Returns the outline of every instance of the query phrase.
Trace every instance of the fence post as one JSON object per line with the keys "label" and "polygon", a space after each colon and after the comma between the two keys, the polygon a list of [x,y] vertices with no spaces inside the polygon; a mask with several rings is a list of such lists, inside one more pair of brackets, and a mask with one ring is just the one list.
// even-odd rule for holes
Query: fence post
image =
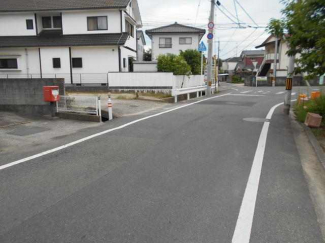
{"label": "fence post", "polygon": [[99,108],[98,101],[98,97],[96,97],[96,116],[99,116],[99,111],[98,106]]}
{"label": "fence post", "polygon": [[187,96],[187,100],[190,100],[190,93],[188,93]]}
{"label": "fence post", "polygon": [[109,121],[113,120],[112,104],[111,98],[109,94],[108,99],[108,105],[107,103],[108,107],[108,119]]}
{"label": "fence post", "polygon": [[58,101],[56,101],[56,110],[58,114],[59,112],[59,108]]}
{"label": "fence post", "polygon": [[107,73],[107,87],[109,87],[109,73]]}
{"label": "fence post", "polygon": [[80,86],[82,83],[82,74],[80,72]]}
{"label": "fence post", "polygon": [[101,102],[101,98],[102,97],[98,96],[98,100],[99,114],[100,122],[102,122],[102,117]]}

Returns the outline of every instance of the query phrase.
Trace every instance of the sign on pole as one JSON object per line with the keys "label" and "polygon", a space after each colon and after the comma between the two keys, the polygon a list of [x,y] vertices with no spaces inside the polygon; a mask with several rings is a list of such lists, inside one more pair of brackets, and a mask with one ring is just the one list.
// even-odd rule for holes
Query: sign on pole
{"label": "sign on pole", "polygon": [[207,36],[208,39],[211,40],[214,38],[214,37],[213,33],[209,33]]}
{"label": "sign on pole", "polygon": [[214,28],[214,26],[215,26],[213,22],[209,22],[208,25],[208,27],[210,30]]}
{"label": "sign on pole", "polygon": [[207,51],[207,48],[205,44],[203,43],[205,42],[201,42],[199,46],[198,51],[203,52]]}

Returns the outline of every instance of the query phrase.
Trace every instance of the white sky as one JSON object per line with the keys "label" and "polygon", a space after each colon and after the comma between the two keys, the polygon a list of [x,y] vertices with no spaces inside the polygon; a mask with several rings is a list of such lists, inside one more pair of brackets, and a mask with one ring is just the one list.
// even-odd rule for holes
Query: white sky
{"label": "white sky", "polygon": [[[170,24],[176,22],[201,28],[207,28],[208,21],[210,10],[210,0],[138,0],[140,8],[143,24],[143,30],[154,28]],[[235,56],[239,56],[242,50],[255,49],[256,46],[262,43],[268,36],[264,29],[258,29],[253,33],[254,29],[234,29],[235,25],[216,8],[216,21],[217,28],[215,31],[215,41],[220,40],[220,57],[223,59]],[[260,26],[266,26],[271,18],[280,18],[283,6],[279,0],[237,0],[251,16],[256,23]],[[222,5],[234,16],[236,16],[234,0],[219,0]],[[240,7],[237,3],[238,16],[241,23],[254,24]],[[146,36],[147,46],[151,45],[150,39]],[[206,36],[202,39],[206,44]],[[214,49],[216,54],[217,44]],[[228,14],[233,19],[235,18]]]}

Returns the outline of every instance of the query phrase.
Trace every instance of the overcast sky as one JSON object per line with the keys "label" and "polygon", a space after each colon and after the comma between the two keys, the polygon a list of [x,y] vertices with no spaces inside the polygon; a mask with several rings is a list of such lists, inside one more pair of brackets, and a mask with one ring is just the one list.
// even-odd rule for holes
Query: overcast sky
{"label": "overcast sky", "polygon": [[[149,29],[170,24],[176,22],[201,28],[207,28],[211,0],[138,0],[142,17],[143,25],[143,30]],[[222,13],[217,8],[216,17],[216,21],[217,28],[215,31],[215,41],[220,40],[220,49],[221,47],[220,57],[223,59],[230,57],[239,56],[242,50],[255,49],[255,47],[263,42],[268,36],[264,29],[235,29],[235,25]],[[237,0],[240,4],[249,14],[258,25],[265,27],[271,18],[280,18],[283,6],[279,0]],[[229,17],[237,22],[236,18],[236,13],[234,4],[234,0],[219,0],[223,6],[222,10],[225,12],[224,8],[230,12]],[[237,3],[238,16],[240,23],[244,23],[254,26],[253,22],[245,13]],[[151,46],[150,40],[146,35],[147,45]],[[206,44],[206,36],[202,39]],[[215,45],[215,50],[217,49],[217,45]]]}

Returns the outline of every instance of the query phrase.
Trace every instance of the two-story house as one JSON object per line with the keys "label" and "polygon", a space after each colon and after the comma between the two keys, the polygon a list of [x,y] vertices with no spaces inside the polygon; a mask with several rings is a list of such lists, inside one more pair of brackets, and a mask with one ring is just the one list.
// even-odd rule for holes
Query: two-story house
{"label": "two-story house", "polygon": [[[276,37],[272,35],[271,35],[260,45],[255,48],[258,48],[265,47],[265,55],[264,60],[259,69],[258,76],[273,76],[274,64],[275,60],[275,49]],[[289,63],[289,56],[286,54],[289,49],[288,45],[284,40],[280,39],[278,41],[278,50],[276,64],[277,62],[277,77],[284,78],[287,76],[287,71]]]}
{"label": "two-story house", "polygon": [[259,69],[262,63],[263,63],[265,51],[263,50],[245,50],[241,52],[240,59],[241,59],[237,64],[235,70],[235,72],[242,72],[247,71],[251,72]]}
{"label": "two-story house", "polygon": [[173,54],[178,55],[182,49],[184,51],[189,49],[193,49],[197,50],[200,42],[206,32],[206,30],[184,25],[178,24],[177,22],[173,24],[145,31],[150,38],[152,42],[152,57],[154,61],[158,56],[162,54]]}
{"label": "two-story house", "polygon": [[131,68],[129,64],[137,58],[137,46],[136,29],[142,26],[141,17],[137,0],[84,0],[80,1],[70,0],[59,1],[47,0],[37,1],[12,0],[8,1],[0,1],[0,76],[6,74],[19,77],[48,77],[53,74],[63,77],[71,83],[78,83],[80,74],[98,74],[112,72],[128,72]]}

